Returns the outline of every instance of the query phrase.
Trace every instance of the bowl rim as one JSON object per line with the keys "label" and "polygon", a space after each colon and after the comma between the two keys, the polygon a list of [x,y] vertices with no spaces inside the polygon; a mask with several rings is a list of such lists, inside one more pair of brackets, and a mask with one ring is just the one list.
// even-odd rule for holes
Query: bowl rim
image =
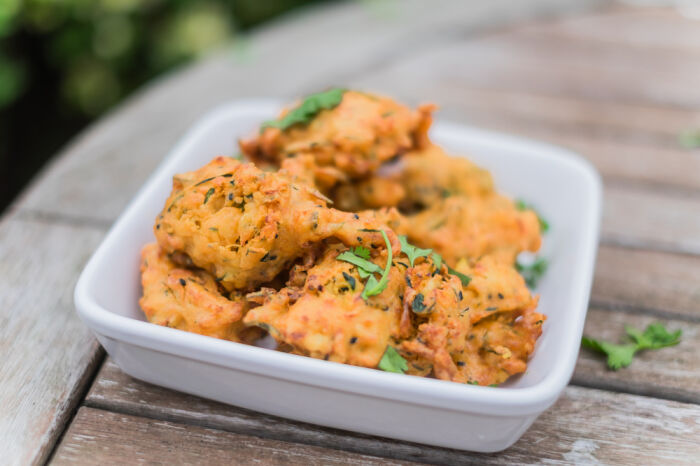
{"label": "bowl rim", "polygon": [[242,115],[280,108],[280,102],[272,99],[245,99],[222,104],[203,116],[178,142],[154,171],[112,226],[82,271],[74,291],[74,302],[80,318],[96,333],[134,345],[232,369],[317,387],[454,411],[509,416],[539,413],[554,403],[567,384],[575,367],[592,284],[599,235],[602,198],[602,185],[600,177],[590,162],[569,150],[552,145],[519,137],[448,122],[435,122],[435,133],[459,131],[472,140],[480,139],[494,145],[496,139],[499,146],[513,148],[566,165],[584,179],[591,201],[581,217],[587,231],[578,247],[582,249],[585,263],[579,264],[576,279],[572,279],[569,302],[573,304],[566,329],[569,334],[558,350],[559,358],[539,382],[527,387],[485,387],[391,373],[279,352],[155,325],[112,312],[100,305],[91,291],[99,265],[130,224],[139,204],[156,192],[158,179],[162,172],[174,173],[174,165],[187,155],[198,137],[210,129],[220,118],[234,114]]}

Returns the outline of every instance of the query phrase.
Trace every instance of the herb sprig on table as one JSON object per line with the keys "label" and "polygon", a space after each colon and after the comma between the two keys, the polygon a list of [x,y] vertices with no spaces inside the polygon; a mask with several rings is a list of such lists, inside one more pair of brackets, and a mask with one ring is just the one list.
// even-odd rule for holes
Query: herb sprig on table
{"label": "herb sprig on table", "polygon": [[630,365],[635,354],[639,351],[650,349],[654,350],[676,345],[680,342],[682,331],[669,332],[662,323],[654,323],[647,326],[643,332],[635,328],[629,326],[625,326],[625,330],[628,338],[628,342],[623,344],[615,344],[608,342],[594,339],[584,336],[582,340],[582,346],[607,355],[607,364],[610,369],[617,370]]}
{"label": "herb sprig on table", "polygon": [[261,125],[261,130],[271,127],[278,128],[283,131],[294,125],[301,124],[305,125],[311,122],[319,112],[325,109],[328,110],[335,108],[342,100],[345,89],[337,88],[336,88],[310,95],[304,99],[300,105],[291,110],[280,119],[266,121]]}

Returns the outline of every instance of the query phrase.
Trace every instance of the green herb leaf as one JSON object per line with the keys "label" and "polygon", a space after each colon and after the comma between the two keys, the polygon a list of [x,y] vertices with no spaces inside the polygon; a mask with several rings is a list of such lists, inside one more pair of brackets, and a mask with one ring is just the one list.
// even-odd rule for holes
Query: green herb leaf
{"label": "green herb leaf", "polygon": [[537,215],[540,226],[541,232],[545,233],[549,231],[549,224],[539,213],[534,207],[521,199],[515,200],[516,209],[520,211],[531,210]]}
{"label": "green herb leaf", "polygon": [[387,346],[386,350],[379,363],[378,368],[384,371],[398,373],[403,374],[408,368],[406,360],[391,346]]}
{"label": "green herb leaf", "polygon": [[407,255],[407,256],[412,267],[415,261],[418,257],[427,257],[432,251],[432,249],[422,249],[412,245],[408,241],[406,235],[399,235],[399,240],[401,245],[401,249],[403,253]]}
{"label": "green herb leaf", "polygon": [[370,251],[369,249],[362,246],[358,246],[352,249],[352,250],[354,254],[364,259],[370,260]]}
{"label": "green herb leaf", "polygon": [[339,105],[342,100],[345,89],[335,88],[325,91],[310,95],[304,99],[301,104],[288,112],[285,116],[278,120],[265,121],[262,125],[262,129],[273,127],[285,130],[294,125],[301,124],[305,125],[311,122],[316,115],[321,111],[325,109],[332,109]]}
{"label": "green herb leaf", "polygon": [[472,278],[448,266],[448,270],[449,274],[457,276],[460,280],[463,286],[468,286]]}
{"label": "green herb leaf", "polygon": [[676,345],[680,342],[681,330],[670,333],[661,323],[655,323],[647,326],[644,332],[629,326],[624,327],[631,342],[622,344],[614,344],[609,342],[592,339],[584,336],[582,339],[582,346],[607,355],[607,364],[610,369],[617,370],[630,365],[634,356],[637,351],[648,349],[659,349],[665,347]]}
{"label": "green herb leaf", "polygon": [[[372,273],[381,273],[382,269],[377,265],[364,258],[357,255],[352,251],[346,251],[337,256],[337,260],[345,261],[354,265],[359,268],[361,277],[364,278]],[[368,275],[362,276],[362,272],[364,272]]]}
{"label": "green herb leaf", "polygon": [[437,253],[433,252],[431,256],[433,261],[435,265],[436,271],[440,272],[442,264],[443,260],[441,256]]}
{"label": "green herb leaf", "polygon": [[419,314],[424,312],[426,308],[426,306],[424,303],[424,295],[420,293],[418,293],[414,298],[411,305],[414,313],[418,313]]}
{"label": "green herb leaf", "polygon": [[205,198],[203,204],[206,204],[211,196],[214,194],[215,190],[212,186],[207,192],[206,191]]}
{"label": "green herb leaf", "polygon": [[548,261],[544,258],[539,258],[529,265],[524,265],[518,262],[515,265],[516,269],[523,277],[528,287],[535,288],[537,284],[548,268]]}
{"label": "green herb leaf", "polygon": [[695,130],[688,130],[681,133],[678,138],[679,144],[684,147],[690,149],[700,148],[700,128]]}
{"label": "green herb leaf", "polygon": [[350,286],[353,291],[355,290],[356,285],[356,281],[354,277],[345,272],[342,272],[342,274],[345,279]]}
{"label": "green herb leaf", "polygon": [[[381,293],[387,287],[389,272],[392,264],[393,254],[391,245],[385,231],[380,230],[388,250],[388,256],[386,265],[383,270],[377,265],[369,261],[370,251],[366,248],[359,246],[338,255],[336,259],[356,265],[361,278],[368,278],[362,293],[362,298],[366,300],[370,297]],[[380,273],[381,277],[378,281],[373,274]]]}
{"label": "green herb leaf", "polygon": [[380,294],[386,287],[388,283],[390,269],[392,265],[393,257],[392,247],[385,231],[381,229],[381,233],[387,247],[388,255],[386,264],[379,281],[377,282],[375,276],[371,275],[365,285],[362,295],[363,299],[367,299],[368,297]]}

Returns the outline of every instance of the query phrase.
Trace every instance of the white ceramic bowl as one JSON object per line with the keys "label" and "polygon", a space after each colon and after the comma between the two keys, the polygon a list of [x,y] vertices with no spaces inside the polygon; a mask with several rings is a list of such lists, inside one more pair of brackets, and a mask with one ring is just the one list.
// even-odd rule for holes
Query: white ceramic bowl
{"label": "white ceramic bowl", "polygon": [[451,448],[484,452],[502,451],[516,441],[543,411],[554,403],[570,379],[576,360],[588,303],[598,239],[602,187],[597,173],[587,162],[567,150],[514,137],[446,123],[437,123],[431,133],[434,140],[455,154],[466,154],[493,173],[499,190],[532,203],[551,224],[542,253],[550,260],[549,269],[537,290],[541,295],[539,310],[549,316],[526,373],[496,388],[475,386],[385,372],[308,358],[211,338],[147,323],[137,303],[140,295],[139,248],[153,240],[152,225],[170,191],[173,174],[195,169],[218,155],[237,154],[237,138],[251,134],[260,122],[276,115],[280,103],[263,99],[229,103],[209,113],[179,142],[119,218],[84,269],[74,292],[79,315],[124,372],[144,381],[237,406],[310,423]]}

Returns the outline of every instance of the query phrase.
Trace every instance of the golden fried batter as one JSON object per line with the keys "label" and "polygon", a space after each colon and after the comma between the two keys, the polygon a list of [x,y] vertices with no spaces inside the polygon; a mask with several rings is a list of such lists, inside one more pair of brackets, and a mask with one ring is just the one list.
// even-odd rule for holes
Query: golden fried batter
{"label": "golden fried batter", "polygon": [[447,263],[453,267],[462,258],[475,259],[488,254],[496,255],[504,261],[513,264],[518,253],[525,251],[538,251],[541,242],[539,221],[536,214],[531,210],[519,211],[512,201],[500,195],[493,194],[485,197],[472,198],[453,196],[443,199],[420,213],[407,217],[396,232],[406,234],[411,242],[422,247],[431,248],[440,253]]}
{"label": "golden fried batter", "polygon": [[247,304],[242,295],[235,295],[229,300],[220,292],[217,283],[211,275],[201,269],[191,270],[177,267],[156,243],[146,244],[142,250],[141,272],[142,276],[143,295],[139,303],[149,321],[157,324],[227,340],[240,341],[239,333],[244,328],[240,321],[247,309]]}
{"label": "golden fried batter", "polygon": [[[431,372],[439,379],[487,385],[501,383],[509,376],[523,371],[539,334],[544,317],[534,312],[537,302],[531,295],[522,278],[512,266],[487,257],[471,268],[463,262],[458,268],[472,279],[465,288],[455,275],[444,275],[446,268],[442,269],[443,274],[436,274],[434,265],[427,261],[408,270],[406,279],[410,282],[405,292],[404,307],[412,309],[416,334],[414,338],[403,340],[398,348],[409,364],[407,374],[424,375]],[[401,323],[404,329],[405,317]]]}
{"label": "golden fried batter", "polygon": [[[279,343],[290,345],[296,353],[322,359],[367,367],[377,367],[391,337],[397,335],[402,306],[401,296],[405,285],[403,273],[395,266],[391,268],[387,288],[379,294],[364,300],[361,296],[363,289],[363,282],[356,267],[349,263],[337,260],[337,255],[348,248],[339,245],[328,248],[318,263],[307,272],[306,281],[302,288],[289,287],[277,292],[268,289],[263,294],[263,304],[251,310],[244,320],[245,324],[259,326],[267,330]],[[384,248],[372,261],[383,267],[386,263],[387,255]]]}
{"label": "golden fried batter", "polygon": [[547,318],[539,313],[535,312],[536,300],[532,307],[509,313],[500,313],[482,320],[475,324],[467,340],[467,347],[464,352],[454,356],[459,370],[452,380],[467,383],[477,383],[481,385],[489,385],[502,383],[512,375],[524,372],[527,367],[527,361],[534,350],[537,338],[541,335],[543,322]]}
{"label": "golden fried batter", "polygon": [[313,154],[318,167],[335,167],[341,180],[344,175],[351,178],[365,176],[375,171],[383,162],[411,149],[423,147],[427,142],[427,131],[431,123],[431,113],[434,107],[426,104],[414,111],[388,98],[355,91],[345,91],[339,105],[330,110],[323,110],[307,125],[297,124],[285,130],[269,127],[263,129],[259,136],[240,142],[241,151],[256,162],[274,162],[278,164],[285,158],[300,154]]}
{"label": "golden fried batter", "polygon": [[[291,182],[291,175],[283,171],[276,173],[263,172],[252,164],[225,157],[218,157],[200,169],[174,177],[173,191],[157,220],[154,231],[159,244],[167,253],[180,252],[187,254],[194,265],[206,269],[227,289],[249,289],[271,280],[316,242],[333,237],[349,245],[385,245],[372,215],[365,217],[328,208],[323,196],[307,184]],[[393,242],[400,248],[394,234],[390,232]]]}
{"label": "golden fried batter", "polygon": [[405,189],[405,195],[402,201],[402,207],[408,210],[432,206],[444,198],[457,195],[472,198],[485,196],[493,192],[493,181],[490,173],[464,157],[450,157],[439,146],[430,145],[423,150],[408,152],[401,160],[403,168],[394,179]]}
{"label": "golden fried batter", "polygon": [[448,274],[447,266],[442,265],[438,271],[434,262],[430,260],[410,268],[406,272],[407,287],[404,296],[404,311],[401,324],[402,336],[411,338],[403,341],[399,347],[400,351],[406,354],[409,365],[409,374],[426,374],[432,367],[435,377],[451,381],[457,369],[451,355],[464,350],[468,333],[471,327],[468,304],[465,299],[462,284],[457,276]]}

